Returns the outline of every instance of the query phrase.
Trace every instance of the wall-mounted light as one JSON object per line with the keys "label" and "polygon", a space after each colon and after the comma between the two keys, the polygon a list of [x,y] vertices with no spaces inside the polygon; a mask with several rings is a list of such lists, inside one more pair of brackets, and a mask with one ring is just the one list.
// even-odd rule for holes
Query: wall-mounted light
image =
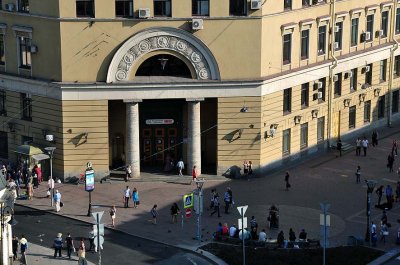
{"label": "wall-mounted light", "polygon": [[50,134],[48,134],[44,136],[46,137],[45,138],[47,142],[55,143],[54,135]]}
{"label": "wall-mounted light", "polygon": [[380,88],[376,88],[374,91],[374,93],[375,97],[379,96],[379,95],[381,91],[381,89]]}
{"label": "wall-mounted light", "polygon": [[318,116],[318,114],[319,110],[317,109],[315,109],[311,111],[312,117],[313,118],[317,118]]}
{"label": "wall-mounted light", "polygon": [[349,107],[351,100],[352,99],[344,99],[343,103],[344,105],[344,107]]}
{"label": "wall-mounted light", "polygon": [[366,94],[365,93],[361,93],[359,96],[359,100],[360,102],[364,102],[365,100]]}
{"label": "wall-mounted light", "polygon": [[295,116],[294,118],[294,122],[296,125],[300,123],[301,121],[301,116]]}
{"label": "wall-mounted light", "polygon": [[7,124],[10,132],[14,133],[15,131],[15,123],[11,122],[7,122],[9,123]]}

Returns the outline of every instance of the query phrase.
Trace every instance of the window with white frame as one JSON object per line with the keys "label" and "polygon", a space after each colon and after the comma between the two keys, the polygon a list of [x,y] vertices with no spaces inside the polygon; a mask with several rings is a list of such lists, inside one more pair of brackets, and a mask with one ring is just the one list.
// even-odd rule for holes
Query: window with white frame
{"label": "window with white frame", "polygon": [[358,43],[358,32],[359,22],[359,18],[353,18],[351,21],[351,46],[356,46]]}
{"label": "window with white frame", "polygon": [[324,55],[326,52],[326,39],[327,27],[325,24],[324,26],[320,26],[318,29],[318,55]]}
{"label": "window with white frame", "polygon": [[373,40],[374,21],[374,14],[372,14],[367,16],[367,21],[366,32],[369,32],[370,34],[370,38],[367,40],[365,41],[369,42]]}
{"label": "window with white frame", "polygon": [[31,59],[31,53],[30,49],[31,45],[31,38],[30,38],[23,36],[18,36],[17,39],[18,47],[19,67],[20,68],[27,69],[31,69],[31,64],[32,66]]}
{"label": "window with white frame", "polygon": [[287,129],[283,131],[282,136],[283,137],[282,142],[282,152],[283,156],[286,156],[290,154],[290,150],[291,144],[290,145],[291,137],[291,129]]}
{"label": "window with white frame", "polygon": [[283,64],[290,64],[291,62],[291,51],[292,47],[291,43],[292,39],[292,34],[284,34],[283,37]]}
{"label": "window with white frame", "polygon": [[387,59],[385,59],[380,61],[380,81],[382,82],[386,81],[387,71]]}
{"label": "window with white frame", "polygon": [[307,29],[308,30],[302,30],[301,33],[301,59],[308,59],[309,57],[309,32],[311,32]]}
{"label": "window with white frame", "polygon": [[300,129],[300,148],[302,149],[307,148],[308,144],[308,123],[303,123],[305,124],[301,124]]}
{"label": "window with white frame", "polygon": [[321,142],[324,141],[325,122],[325,117],[320,117],[319,119],[318,117],[317,124],[317,140],[319,144]]}
{"label": "window with white frame", "polygon": [[379,37],[387,37],[388,32],[389,12],[387,11],[383,11],[381,14],[381,25],[382,35]]}

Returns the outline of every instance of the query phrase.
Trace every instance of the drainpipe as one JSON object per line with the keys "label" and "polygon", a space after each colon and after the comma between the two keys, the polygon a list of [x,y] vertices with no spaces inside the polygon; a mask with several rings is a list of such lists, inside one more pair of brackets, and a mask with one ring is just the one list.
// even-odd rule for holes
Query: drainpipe
{"label": "drainpipe", "polygon": [[335,51],[334,47],[335,39],[335,32],[334,28],[336,23],[335,20],[335,1],[337,0],[331,0],[330,3],[330,13],[331,19],[330,34],[331,32],[330,39],[330,45],[329,43],[330,51],[330,59],[333,59],[333,62],[329,70],[329,74],[328,97],[328,109],[327,136],[327,140],[328,148],[330,148],[332,140],[332,111],[333,89],[333,71],[337,66],[337,59],[335,56]]}
{"label": "drainpipe", "polygon": [[394,3],[391,16],[390,37],[391,42],[394,42],[394,46],[391,48],[390,53],[389,75],[388,90],[388,105],[387,114],[388,112],[387,125],[389,127],[391,127],[392,123],[392,107],[393,101],[392,94],[394,63],[394,54],[397,49],[398,49],[399,45],[398,41],[396,40],[395,33],[396,12],[397,10],[397,0],[393,0]]}

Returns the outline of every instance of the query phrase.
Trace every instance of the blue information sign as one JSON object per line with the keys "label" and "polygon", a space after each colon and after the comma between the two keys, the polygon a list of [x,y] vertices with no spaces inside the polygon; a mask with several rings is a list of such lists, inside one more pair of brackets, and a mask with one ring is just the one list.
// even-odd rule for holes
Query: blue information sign
{"label": "blue information sign", "polygon": [[90,169],[85,171],[85,191],[86,191],[90,192],[94,190],[94,176],[95,178],[94,170]]}

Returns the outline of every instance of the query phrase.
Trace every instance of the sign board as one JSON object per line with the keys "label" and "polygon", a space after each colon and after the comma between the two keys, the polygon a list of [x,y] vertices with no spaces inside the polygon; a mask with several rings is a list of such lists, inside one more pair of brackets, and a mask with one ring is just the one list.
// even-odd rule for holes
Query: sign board
{"label": "sign board", "polygon": [[95,177],[94,170],[92,169],[85,171],[85,191],[90,192],[94,190],[94,179]]}
{"label": "sign board", "polygon": [[[244,215],[248,207],[248,205],[244,205],[246,206],[238,206],[237,208],[238,210],[240,215],[244,214],[242,215]],[[243,208],[243,212],[242,214],[242,210]]]}
{"label": "sign board", "polygon": [[92,215],[94,217],[96,225],[99,221],[100,222],[101,219],[104,213],[104,211],[100,212],[93,212]]}
{"label": "sign board", "polygon": [[185,209],[185,216],[186,218],[190,218],[192,215],[192,211],[189,207],[188,209]]}
{"label": "sign board", "polygon": [[183,201],[185,210],[187,208],[189,208],[193,206],[193,193],[189,193],[191,194],[187,194],[183,196]]}
{"label": "sign board", "polygon": [[169,125],[174,124],[174,119],[147,119],[146,122],[147,125]]}
{"label": "sign board", "polygon": [[244,228],[247,228],[247,217],[244,217],[243,219],[244,223],[244,227],[242,227],[242,218],[239,218],[238,221],[238,229],[240,230]]}
{"label": "sign board", "polygon": [[[320,214],[320,225],[323,226],[324,226],[324,214]],[[330,226],[330,215],[326,215],[326,226]]]}
{"label": "sign board", "polygon": [[[103,249],[104,237],[100,235],[99,239],[100,243],[100,249]],[[97,248],[98,246],[98,240],[97,235],[94,239],[94,240],[93,244],[94,243]]]}
{"label": "sign board", "polygon": [[98,234],[97,228],[97,224],[94,224],[93,227],[93,231],[95,235],[101,234],[100,235],[104,236],[104,224],[99,224],[99,232]]}

